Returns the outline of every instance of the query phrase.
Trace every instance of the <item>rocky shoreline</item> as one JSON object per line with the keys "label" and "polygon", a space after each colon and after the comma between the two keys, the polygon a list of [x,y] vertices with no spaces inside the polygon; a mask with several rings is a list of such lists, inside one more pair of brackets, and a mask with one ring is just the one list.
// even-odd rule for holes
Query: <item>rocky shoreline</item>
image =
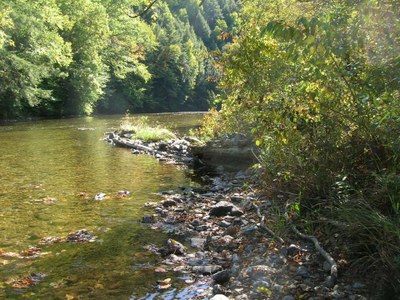
{"label": "rocky shoreline", "polygon": [[[162,262],[154,272],[173,272],[181,275],[186,291],[191,290],[190,297],[181,299],[212,299],[216,300],[227,299],[280,299],[284,300],[305,299],[365,299],[368,292],[367,285],[362,282],[342,276],[333,282],[330,277],[332,265],[316,251],[313,243],[301,239],[293,234],[285,234],[285,240],[273,234],[265,225],[263,219],[274,213],[274,199],[268,199],[252,182],[252,177],[242,171],[232,174],[226,174],[213,177],[206,175],[202,177],[203,184],[199,188],[181,187],[174,191],[166,191],[161,194],[163,201],[149,203],[145,205],[152,213],[143,215],[142,223],[156,230],[161,230],[169,234],[171,238],[161,248],[154,245],[147,245],[146,249],[156,253],[162,258]],[[117,145],[132,148],[135,154],[144,153],[152,155],[161,161],[182,164],[193,164],[193,159],[190,155],[190,142],[188,138],[166,142],[152,143],[145,143],[141,141],[131,141],[127,138],[108,133],[105,140]],[[158,283],[158,296],[168,292],[174,284],[169,278]]]}

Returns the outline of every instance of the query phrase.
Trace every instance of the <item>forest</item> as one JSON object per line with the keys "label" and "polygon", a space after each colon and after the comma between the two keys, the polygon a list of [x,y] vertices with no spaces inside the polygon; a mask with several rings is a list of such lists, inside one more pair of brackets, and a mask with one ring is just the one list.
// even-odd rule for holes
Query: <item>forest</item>
{"label": "forest", "polygon": [[1,2],[0,9],[0,118],[5,119],[36,116],[47,117],[90,114],[95,113],[112,113],[191,110],[207,110],[215,89],[215,83],[208,79],[216,77],[212,52],[222,48],[228,41],[220,36],[234,27],[235,12],[237,8],[235,0],[184,1],[100,0],[60,0],[42,1],[6,0]]}

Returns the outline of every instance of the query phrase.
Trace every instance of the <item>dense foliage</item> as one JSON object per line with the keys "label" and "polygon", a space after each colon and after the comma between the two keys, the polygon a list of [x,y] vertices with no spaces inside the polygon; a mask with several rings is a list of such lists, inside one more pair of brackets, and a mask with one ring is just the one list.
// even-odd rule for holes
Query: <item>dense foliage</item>
{"label": "dense foliage", "polygon": [[381,275],[376,283],[390,286],[399,294],[400,272],[400,167],[399,162],[400,138],[400,7],[397,1],[334,1],[259,0],[244,2],[238,23],[239,27],[232,44],[220,58],[219,67],[223,73],[220,81],[222,110],[209,119],[203,131],[210,135],[220,132],[243,131],[252,136],[261,153],[259,159],[267,184],[275,189],[289,191],[297,214],[299,223],[307,221],[307,229],[327,229],[329,235],[338,232],[347,242],[343,246],[348,258],[353,260],[363,271],[373,270]]}
{"label": "dense foliage", "polygon": [[237,8],[235,0],[206,0],[201,4],[199,0],[183,1],[166,0],[162,1],[130,0],[53,0],[47,1],[5,0],[0,2],[0,118],[14,118],[20,116],[89,114],[95,111],[104,113],[146,110],[163,111],[207,108],[209,96],[216,87],[206,79],[214,74],[210,52],[223,46],[227,41],[217,38],[234,25],[234,12]]}

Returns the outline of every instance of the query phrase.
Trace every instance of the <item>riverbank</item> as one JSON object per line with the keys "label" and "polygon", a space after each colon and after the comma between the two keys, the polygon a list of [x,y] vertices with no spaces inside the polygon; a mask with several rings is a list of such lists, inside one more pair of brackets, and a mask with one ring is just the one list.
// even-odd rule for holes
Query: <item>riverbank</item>
{"label": "riverbank", "polygon": [[[201,299],[304,299],[366,299],[367,287],[365,283],[343,276],[332,278],[333,263],[323,258],[310,241],[306,241],[291,233],[285,231],[285,240],[273,233],[267,225],[273,214],[277,212],[277,205],[284,202],[284,195],[277,195],[276,199],[271,198],[262,190],[258,188],[255,175],[250,172],[241,171],[217,176],[203,175],[201,188],[181,187],[177,190],[162,192],[162,202],[146,203],[145,207],[153,212],[144,215],[142,222],[153,229],[168,233],[171,238],[161,247],[154,245],[145,245],[146,249],[158,254],[161,259],[160,265],[153,271],[177,275],[186,286],[185,290],[200,291],[194,295]],[[150,154],[163,161],[178,163],[193,163],[190,153],[190,142],[186,139],[164,142],[161,151],[159,143],[150,144],[141,142],[127,143],[135,154],[143,153]],[[167,278],[149,293],[161,295],[183,284]],[[108,141],[117,137],[108,135]],[[173,147],[182,144],[186,147]],[[120,145],[127,146],[125,141]],[[185,157],[183,161],[178,158]]]}

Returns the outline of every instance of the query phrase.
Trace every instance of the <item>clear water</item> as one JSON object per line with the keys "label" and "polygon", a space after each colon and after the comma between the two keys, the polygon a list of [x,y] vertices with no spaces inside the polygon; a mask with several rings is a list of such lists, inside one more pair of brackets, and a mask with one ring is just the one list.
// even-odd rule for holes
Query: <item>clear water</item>
{"label": "clear water", "polygon": [[[134,295],[145,295],[158,280],[171,275],[154,273],[154,266],[159,258],[142,249],[148,243],[164,243],[167,237],[162,233],[153,231],[140,224],[145,202],[158,200],[157,192],[191,184],[187,171],[177,166],[161,163],[151,157],[144,155],[134,156],[126,149],[115,148],[101,140],[105,132],[117,127],[122,119],[119,115],[70,119],[36,121],[0,126],[0,252],[20,252],[32,246],[37,246],[41,238],[49,236],[62,237],[83,227],[97,236],[96,242],[79,244],[63,243],[39,246],[46,255],[35,259],[0,256],[0,299],[128,299]],[[150,122],[163,124],[179,131],[185,131],[199,124],[202,114],[149,114]],[[12,280],[26,276],[32,273],[43,273],[47,275],[40,283],[27,289],[12,289]],[[130,196],[122,199],[115,197],[119,190],[127,190],[131,192]],[[104,201],[94,201],[92,196],[101,192],[108,195]],[[56,198],[54,204],[42,201],[47,197]],[[79,193],[86,193],[90,198],[81,197]]]}

